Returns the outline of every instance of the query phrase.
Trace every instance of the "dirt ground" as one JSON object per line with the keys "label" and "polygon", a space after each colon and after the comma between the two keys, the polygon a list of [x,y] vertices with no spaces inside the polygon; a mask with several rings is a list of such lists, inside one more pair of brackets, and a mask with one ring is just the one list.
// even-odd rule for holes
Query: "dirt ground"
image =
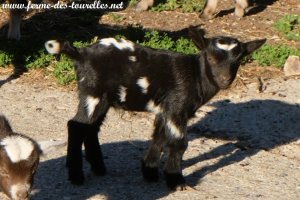
{"label": "dirt ground", "polygon": [[[183,172],[190,189],[185,191],[170,192],[166,186],[162,174],[159,182],[152,184],[145,183],[140,173],[140,161],[146,150],[150,140],[154,115],[144,113],[130,113],[111,110],[99,134],[108,171],[106,177],[96,177],[89,173],[88,165],[85,165],[86,181],[82,187],[73,186],[67,181],[65,165],[66,148],[59,149],[43,157],[36,178],[32,196],[32,200],[58,200],[143,199],[196,199],[280,199],[295,200],[300,199],[300,94],[300,77],[285,77],[281,71],[270,67],[263,68],[254,63],[250,63],[240,69],[237,79],[231,88],[221,92],[210,102],[199,109],[195,117],[190,121],[189,132],[189,147],[184,155]],[[66,122],[76,113],[77,102],[76,85],[65,88],[58,85],[42,71],[29,72],[14,80],[10,80],[11,69],[0,69],[0,112],[8,117],[15,131],[22,132],[41,142],[56,139],[67,140]],[[116,22],[109,13],[100,17],[98,30],[113,25],[121,26],[142,25],[146,28],[173,31],[181,30],[191,25],[202,25],[209,35],[232,35],[244,40],[267,38],[269,43],[284,43],[300,48],[299,43],[284,40],[272,27],[272,23],[286,14],[291,13],[300,14],[300,4],[298,0],[286,0],[282,1],[270,1],[265,9],[253,9],[248,16],[238,21],[232,13],[224,12],[210,22],[198,18],[198,13],[182,13],[178,11],[166,12],[148,12],[136,13],[130,9],[116,13],[123,16],[123,20]],[[41,22],[33,17],[33,21],[24,22],[24,38],[29,37],[30,29]],[[1,27],[7,21],[7,13],[0,11],[0,33],[6,32],[7,26]],[[227,8],[231,1],[225,0],[220,2],[220,10]],[[0,199],[6,199],[1,193]]]}

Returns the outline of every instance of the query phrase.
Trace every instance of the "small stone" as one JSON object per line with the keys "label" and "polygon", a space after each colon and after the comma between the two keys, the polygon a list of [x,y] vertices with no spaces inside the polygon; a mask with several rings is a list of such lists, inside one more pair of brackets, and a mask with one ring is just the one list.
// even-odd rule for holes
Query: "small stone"
{"label": "small stone", "polygon": [[284,65],[283,71],[284,71],[285,76],[287,76],[300,75],[300,60],[298,56],[289,56],[285,64]]}

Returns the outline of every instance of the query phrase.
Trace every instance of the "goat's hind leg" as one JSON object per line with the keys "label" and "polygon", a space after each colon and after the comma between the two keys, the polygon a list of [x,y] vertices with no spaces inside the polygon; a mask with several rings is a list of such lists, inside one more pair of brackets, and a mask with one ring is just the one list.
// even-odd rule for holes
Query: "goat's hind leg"
{"label": "goat's hind leg", "polygon": [[[97,175],[104,175],[106,171],[105,166],[103,160],[101,148],[98,139],[99,126],[101,125],[109,108],[108,104],[104,101],[100,103],[100,99],[92,97],[86,96],[88,97],[81,97],[76,116],[68,122],[68,137],[67,164],[68,171],[69,175],[69,179],[72,184],[76,184],[78,185],[83,184],[84,176],[82,168],[82,145],[85,144],[85,151],[87,160],[91,165],[91,170]],[[93,100],[87,100],[90,98]]]}

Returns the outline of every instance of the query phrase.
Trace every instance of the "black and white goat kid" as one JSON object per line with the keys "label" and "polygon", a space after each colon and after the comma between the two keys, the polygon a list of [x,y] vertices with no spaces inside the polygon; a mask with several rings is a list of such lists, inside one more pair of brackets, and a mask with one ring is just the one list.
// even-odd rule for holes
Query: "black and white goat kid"
{"label": "black and white goat kid", "polygon": [[152,111],[156,116],[152,143],[142,162],[142,172],[146,181],[158,181],[158,168],[161,155],[164,148],[168,148],[168,157],[164,167],[167,184],[171,189],[184,187],[185,183],[181,167],[182,157],[187,147],[187,122],[194,114],[197,109],[208,101],[221,89],[227,88],[234,80],[242,58],[260,47],[266,40],[259,40],[243,43],[234,38],[228,37],[221,37],[205,38],[203,32],[195,28],[190,28],[190,36],[201,51],[198,55],[185,55],[169,51],[147,48],[123,39],[117,40],[113,38],[100,39],[100,42],[89,47],[77,49],[66,42],[60,42],[52,40],[45,43],[46,48],[50,54],[64,53],[74,60],[77,75],[80,101],[77,113],[68,123],[68,138],[67,167],[69,171],[69,180],[74,184],[82,184],[84,180],[82,168],[82,147],[84,143],[87,159],[91,165],[91,170],[97,175],[104,175],[106,170],[97,136],[101,125],[110,107],[120,108],[132,111]]}

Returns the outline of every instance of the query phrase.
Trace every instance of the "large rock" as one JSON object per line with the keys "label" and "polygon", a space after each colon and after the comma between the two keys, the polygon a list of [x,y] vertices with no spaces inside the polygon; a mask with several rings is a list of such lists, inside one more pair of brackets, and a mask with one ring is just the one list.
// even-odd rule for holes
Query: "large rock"
{"label": "large rock", "polygon": [[300,75],[300,60],[298,56],[289,56],[285,64],[284,63],[284,67],[283,70],[285,75],[288,76],[296,75]]}

